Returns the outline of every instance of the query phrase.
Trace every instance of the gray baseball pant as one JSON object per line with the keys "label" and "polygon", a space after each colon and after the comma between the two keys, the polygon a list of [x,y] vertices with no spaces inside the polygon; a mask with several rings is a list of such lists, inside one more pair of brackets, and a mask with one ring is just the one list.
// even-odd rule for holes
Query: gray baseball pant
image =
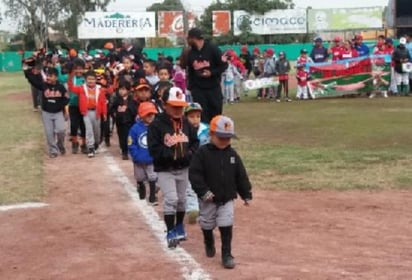
{"label": "gray baseball pant", "polygon": [[232,226],[234,221],[234,204],[233,200],[229,201],[224,204],[222,204],[211,202],[206,202],[199,200],[199,206],[200,210],[199,215],[199,223],[202,229],[208,230],[212,230],[216,227],[225,227]]}
{"label": "gray baseball pant", "polygon": [[[65,127],[65,123],[64,116],[62,111],[55,113],[50,113],[42,110],[42,119],[47,141],[49,155],[54,154],[58,154],[59,150],[58,145],[64,147]],[[55,141],[57,137],[57,142]]]}
{"label": "gray baseball pant", "polygon": [[100,119],[97,119],[96,112],[95,110],[88,110],[87,116],[83,116],[84,124],[85,124],[86,136],[86,144],[89,149],[93,149],[95,144],[99,144],[100,138]]}
{"label": "gray baseball pant", "polygon": [[146,180],[150,182],[158,180],[157,179],[157,174],[154,170],[154,168],[153,164],[145,164],[133,163],[134,169],[134,175],[135,179],[137,182],[141,182],[146,181]]}
{"label": "gray baseball pant", "polygon": [[188,168],[187,168],[165,172],[158,172],[158,184],[163,194],[163,211],[164,215],[174,215],[178,212],[185,212],[186,196],[186,189],[189,183],[188,176]]}

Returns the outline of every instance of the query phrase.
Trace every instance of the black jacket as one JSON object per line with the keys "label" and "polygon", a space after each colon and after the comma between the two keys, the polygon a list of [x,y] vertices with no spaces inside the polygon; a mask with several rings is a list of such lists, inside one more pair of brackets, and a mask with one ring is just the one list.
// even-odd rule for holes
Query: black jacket
{"label": "black jacket", "polygon": [[405,62],[410,62],[411,60],[410,54],[408,50],[404,47],[402,47],[402,48],[398,46],[395,50],[392,56],[392,58],[395,64],[394,66],[394,70],[398,73],[403,73],[402,64]]}
{"label": "black jacket", "polygon": [[[222,61],[222,54],[219,48],[213,44],[212,44],[205,40],[203,47],[199,50],[194,47],[192,47],[188,54],[187,58],[188,72],[188,89],[194,88],[209,89],[213,88],[220,87],[220,81],[221,75],[227,68],[228,64]],[[201,76],[202,70],[210,70],[212,74],[209,78]]]}
{"label": "black jacket", "polygon": [[69,95],[65,87],[56,80],[56,84],[51,84],[44,82],[42,76],[33,74],[30,69],[24,72],[25,76],[31,85],[37,89],[42,91],[41,100],[41,106],[43,111],[50,113],[57,113],[63,111],[65,106],[69,103]]}
{"label": "black jacket", "polygon": [[175,132],[172,120],[166,113],[161,113],[156,116],[154,121],[149,125],[147,138],[149,151],[153,159],[154,168],[156,172],[177,170],[189,167],[192,156],[199,146],[199,141],[197,137],[196,131],[185,118],[181,121],[182,126],[181,130],[186,140],[169,147],[165,143],[165,138],[174,135]]}
{"label": "black jacket", "polygon": [[237,197],[238,193],[242,199],[248,200],[252,199],[251,186],[249,179],[241,159],[235,150],[229,146],[223,150],[219,149],[214,145],[210,143],[200,147],[193,157],[189,170],[189,177],[193,190],[195,191],[199,198],[201,198],[210,190],[214,195],[214,202],[219,203],[225,203]]}
{"label": "black jacket", "polygon": [[[127,125],[131,126],[135,123],[137,115],[137,105],[133,98],[129,95],[125,101],[120,95],[116,94],[110,107],[110,114],[115,117],[115,123],[118,125]],[[124,105],[128,106],[127,107],[125,112],[118,112],[118,107]]]}

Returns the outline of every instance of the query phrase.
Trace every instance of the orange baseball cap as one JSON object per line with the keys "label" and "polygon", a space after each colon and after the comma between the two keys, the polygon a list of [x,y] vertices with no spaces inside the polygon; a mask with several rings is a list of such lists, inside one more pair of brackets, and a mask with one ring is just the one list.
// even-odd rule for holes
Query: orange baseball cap
{"label": "orange baseball cap", "polygon": [[140,78],[138,82],[136,83],[134,88],[135,90],[139,90],[145,88],[150,90],[151,88],[150,84],[148,82],[145,78]]}
{"label": "orange baseball cap", "polygon": [[141,102],[138,109],[138,114],[141,119],[149,114],[154,113],[152,114],[157,114],[158,112],[155,106],[152,102]]}
{"label": "orange baseball cap", "polygon": [[210,132],[214,133],[217,136],[223,138],[238,138],[235,134],[234,125],[234,123],[232,119],[226,116],[222,115],[217,115],[211,120],[210,125]]}

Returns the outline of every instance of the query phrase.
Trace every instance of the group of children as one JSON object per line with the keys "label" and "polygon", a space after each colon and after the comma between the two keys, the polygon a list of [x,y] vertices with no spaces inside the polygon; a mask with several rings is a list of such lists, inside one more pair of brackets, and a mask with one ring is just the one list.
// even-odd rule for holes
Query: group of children
{"label": "group of children", "polygon": [[[212,120],[210,126],[201,122],[202,107],[197,103],[188,103],[184,90],[176,85],[184,87],[182,79],[170,80],[170,67],[150,60],[143,61],[143,69],[137,69],[131,58],[125,55],[120,63],[111,68],[106,66],[103,71],[99,68],[87,67],[82,58],[73,58],[66,74],[62,69],[66,66],[49,64],[40,71],[33,71],[35,67],[28,61],[24,61],[24,72],[30,84],[41,92],[41,110],[50,159],[65,154],[65,120],[70,119],[70,138],[73,154],[84,153],[90,158],[94,158],[99,145],[104,142],[110,147],[110,118],[113,118],[123,159],[127,160],[131,156],[139,199],[146,199],[146,181],[149,186],[148,204],[157,206],[158,202],[156,191],[158,186],[163,196],[163,213],[167,231],[166,240],[169,248],[174,248],[187,237],[184,225],[185,214],[189,213],[189,222],[199,221],[204,237],[205,250],[208,257],[213,257],[216,253],[212,229],[219,227],[222,243],[222,263],[225,268],[234,268],[235,264],[231,249],[233,226],[233,201],[238,193],[245,202],[252,199],[251,186],[245,169],[239,156],[230,146],[231,138],[235,137],[233,120],[220,114]],[[174,74],[182,75],[178,68]]]}

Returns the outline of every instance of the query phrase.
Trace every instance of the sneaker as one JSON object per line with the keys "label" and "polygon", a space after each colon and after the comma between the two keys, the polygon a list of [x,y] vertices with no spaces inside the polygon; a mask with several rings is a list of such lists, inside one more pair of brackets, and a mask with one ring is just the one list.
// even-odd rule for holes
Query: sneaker
{"label": "sneaker", "polygon": [[375,94],[373,93],[369,95],[369,98],[374,98],[375,96]]}
{"label": "sneaker", "polygon": [[168,248],[172,249],[176,248],[179,243],[179,241],[176,235],[176,233],[174,229],[169,231],[168,230],[166,238],[167,240]]}
{"label": "sneaker", "polygon": [[56,153],[52,153],[48,156],[51,158],[55,158],[59,155]]}
{"label": "sneaker", "polygon": [[139,184],[137,187],[137,191],[139,195],[139,199],[142,200],[144,200],[146,197],[146,186],[144,185],[140,186]]}
{"label": "sneaker", "polygon": [[180,240],[185,240],[187,239],[187,235],[185,231],[183,223],[181,224],[176,225],[174,230],[175,230],[177,238],[180,242]]}
{"label": "sneaker", "polygon": [[235,266],[234,257],[230,255],[224,255],[226,256],[222,256],[222,263],[223,267],[229,269],[233,269]]}
{"label": "sneaker", "polygon": [[155,197],[154,199],[150,199],[148,200],[148,204],[151,206],[157,206],[158,204],[158,199]]}
{"label": "sneaker", "polygon": [[280,103],[282,101],[279,99],[274,100],[278,103]]}
{"label": "sneaker", "polygon": [[292,100],[289,98],[286,99],[287,102],[291,102]]}
{"label": "sneaker", "polygon": [[80,148],[82,153],[84,154],[88,154],[89,151],[86,145],[81,145]]}
{"label": "sneaker", "polygon": [[90,158],[93,158],[95,155],[95,150],[93,148],[89,148],[87,156]]}
{"label": "sneaker", "polygon": [[216,252],[215,246],[212,244],[206,244],[205,247],[206,256],[210,258],[213,258],[215,256]]}
{"label": "sneaker", "polygon": [[187,213],[188,221],[189,224],[196,224],[198,216],[199,216],[199,211],[193,210],[192,211],[188,211]]}
{"label": "sneaker", "polygon": [[111,146],[110,141],[110,139],[105,139],[105,145],[106,147],[110,147]]}
{"label": "sneaker", "polygon": [[72,142],[72,154],[77,154],[79,150],[79,143],[77,142]]}

